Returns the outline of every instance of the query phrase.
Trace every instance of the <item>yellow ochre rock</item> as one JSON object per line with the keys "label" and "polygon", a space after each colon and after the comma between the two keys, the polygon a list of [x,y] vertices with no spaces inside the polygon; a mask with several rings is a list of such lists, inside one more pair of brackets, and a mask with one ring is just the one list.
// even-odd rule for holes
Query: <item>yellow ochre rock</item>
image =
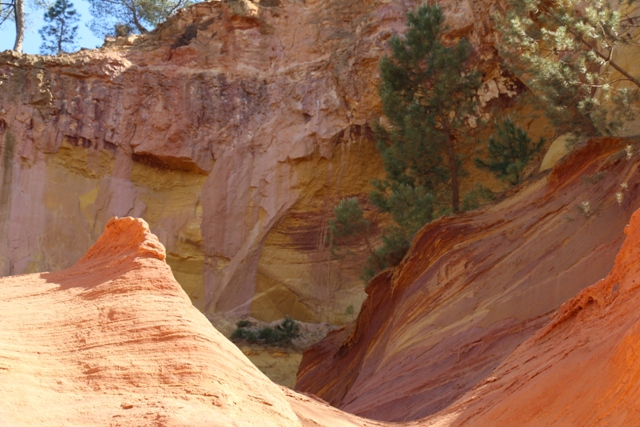
{"label": "yellow ochre rock", "polygon": [[[302,321],[349,322],[365,296],[358,267],[366,256],[364,247],[351,248],[356,257],[341,261],[331,260],[326,245],[326,225],[334,207],[342,197],[367,198],[371,180],[384,172],[375,150],[372,125],[381,112],[377,92],[379,58],[384,54],[389,36],[404,29],[406,11],[421,3],[417,0],[401,4],[384,0],[350,1],[225,1],[202,2],[182,10],[148,35],[110,40],[102,48],[53,57],[23,55],[8,51],[0,55],[0,241],[0,276],[66,268],[78,260],[113,216],[143,217],[167,249],[167,262],[194,304],[203,311],[248,315],[268,321],[290,314]],[[490,6],[469,2],[442,1],[451,34],[470,38],[482,63],[487,82],[480,96],[484,104],[516,94],[499,70],[490,22]]]}

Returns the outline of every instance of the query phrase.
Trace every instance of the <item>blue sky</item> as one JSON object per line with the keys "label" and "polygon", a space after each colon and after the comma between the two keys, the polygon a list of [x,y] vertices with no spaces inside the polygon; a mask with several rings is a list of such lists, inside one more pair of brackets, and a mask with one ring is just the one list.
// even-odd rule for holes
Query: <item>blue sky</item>
{"label": "blue sky", "polygon": [[[23,49],[23,53],[38,54],[41,43],[41,39],[38,31],[45,25],[43,17],[46,10],[40,9],[35,9],[33,3],[27,0],[26,5],[27,22]],[[94,36],[86,25],[91,19],[88,2],[80,0],[72,0],[74,7],[81,16],[81,19],[78,25],[78,39],[76,43],[78,47],[93,48],[103,45],[103,40]],[[15,41],[15,23],[7,21],[0,29],[0,52],[8,49],[12,49]]]}

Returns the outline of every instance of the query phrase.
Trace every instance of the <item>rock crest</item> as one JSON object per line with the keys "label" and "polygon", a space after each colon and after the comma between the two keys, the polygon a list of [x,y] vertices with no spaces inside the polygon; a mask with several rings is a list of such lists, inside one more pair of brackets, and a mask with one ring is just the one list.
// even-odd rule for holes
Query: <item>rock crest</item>
{"label": "rock crest", "polygon": [[0,425],[10,427],[32,426],[99,427],[232,427],[383,427],[382,423],[368,421],[340,411],[319,400],[302,395],[273,383],[265,376],[193,306],[164,261],[165,250],[143,219],[111,218],[103,234],[82,259],[68,270],[0,278]]}
{"label": "rock crest", "polygon": [[164,249],[143,220],[131,218],[115,218],[110,220],[103,235],[81,260],[71,268],[58,272],[0,278],[0,400],[0,419],[5,426],[63,425],[68,426],[203,426],[207,425],[222,426],[302,426],[282,389],[271,382],[261,373],[193,307],[164,261]]}

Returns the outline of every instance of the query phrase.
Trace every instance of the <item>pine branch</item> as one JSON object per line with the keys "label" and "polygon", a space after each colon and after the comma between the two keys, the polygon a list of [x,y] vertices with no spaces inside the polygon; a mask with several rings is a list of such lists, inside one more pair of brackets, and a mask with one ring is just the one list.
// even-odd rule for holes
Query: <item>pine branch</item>
{"label": "pine branch", "polygon": [[[603,54],[594,46],[587,41],[571,27],[567,27],[568,32],[574,36],[579,42],[588,48],[607,63],[611,65],[614,69],[624,76],[630,81],[640,88],[640,80],[635,78],[620,66],[616,62],[611,59],[611,55],[607,56]],[[546,5],[544,6],[547,10],[547,14],[553,18],[559,25],[563,25],[562,21],[556,15],[552,13],[550,9]],[[575,12],[579,15],[580,16],[579,12]]]}

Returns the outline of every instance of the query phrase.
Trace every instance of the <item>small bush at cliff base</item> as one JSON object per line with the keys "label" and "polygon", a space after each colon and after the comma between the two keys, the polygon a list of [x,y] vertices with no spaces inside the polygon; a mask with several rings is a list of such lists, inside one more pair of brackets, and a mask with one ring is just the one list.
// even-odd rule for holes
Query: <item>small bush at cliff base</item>
{"label": "small bush at cliff base", "polygon": [[256,343],[258,342],[258,338],[254,332],[250,330],[243,328],[239,328],[234,331],[231,336],[231,339],[235,341],[238,340],[245,340],[250,343]]}
{"label": "small bush at cliff base", "polygon": [[243,328],[250,327],[252,324],[249,320],[243,319],[236,322],[237,329],[238,328]]}
{"label": "small bush at cliff base", "polygon": [[263,342],[270,345],[274,345],[280,341],[280,337],[279,333],[275,330],[269,327],[263,327],[258,330],[258,339]]}
{"label": "small bush at cliff base", "polygon": [[276,326],[276,331],[279,333],[281,341],[291,344],[292,340],[300,336],[300,328],[297,322],[287,315],[284,320],[280,324]]}
{"label": "small bush at cliff base", "polygon": [[250,322],[246,321],[241,321],[237,322],[238,328],[232,333],[231,338],[234,341],[244,340],[250,343],[259,343],[276,346],[288,346],[292,344],[292,340],[300,336],[300,327],[298,323],[287,315],[281,323],[274,328],[267,326],[259,327],[254,329],[250,329]]}

